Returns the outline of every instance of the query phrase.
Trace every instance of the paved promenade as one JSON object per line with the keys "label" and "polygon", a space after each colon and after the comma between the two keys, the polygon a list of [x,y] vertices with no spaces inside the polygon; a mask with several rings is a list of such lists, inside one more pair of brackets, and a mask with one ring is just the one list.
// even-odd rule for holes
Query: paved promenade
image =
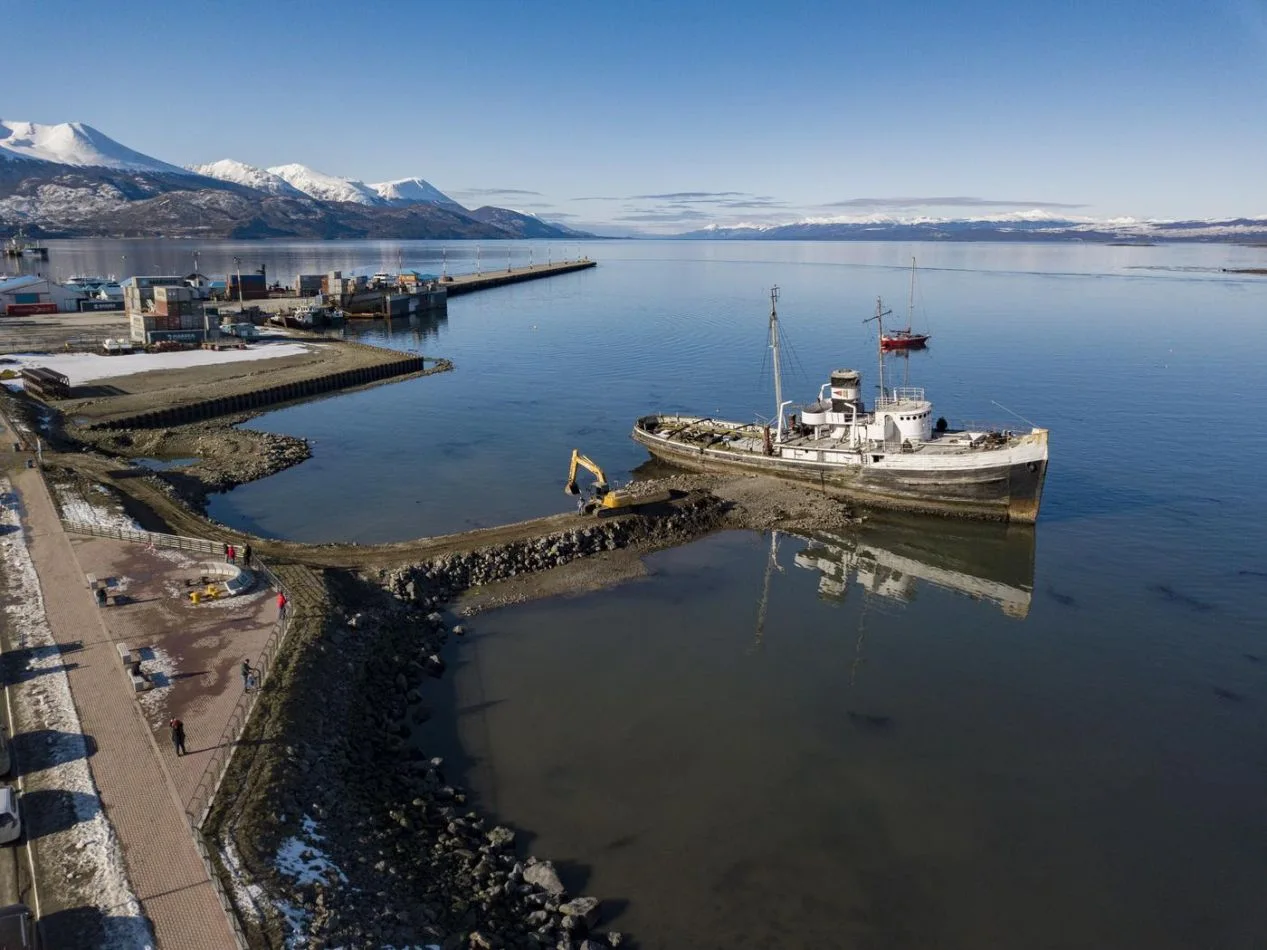
{"label": "paved promenade", "polygon": [[132,887],[154,929],[160,950],[227,950],[237,944],[192,839],[180,797],[123,670],[115,646],[86,585],[86,579],[38,471],[23,468],[13,479],[27,519],[30,552],[39,578],[50,628],[58,643],[83,643],[67,676],[84,733],[95,739],[96,751],[89,762],[106,813],[120,841]]}

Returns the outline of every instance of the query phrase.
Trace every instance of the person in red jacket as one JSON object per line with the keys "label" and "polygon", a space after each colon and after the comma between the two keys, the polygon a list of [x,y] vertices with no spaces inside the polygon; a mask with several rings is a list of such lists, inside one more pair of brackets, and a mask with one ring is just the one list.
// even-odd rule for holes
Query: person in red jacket
{"label": "person in red jacket", "polygon": [[288,603],[286,596],[283,592],[279,591],[277,596],[278,616],[279,621],[285,617],[286,610]]}

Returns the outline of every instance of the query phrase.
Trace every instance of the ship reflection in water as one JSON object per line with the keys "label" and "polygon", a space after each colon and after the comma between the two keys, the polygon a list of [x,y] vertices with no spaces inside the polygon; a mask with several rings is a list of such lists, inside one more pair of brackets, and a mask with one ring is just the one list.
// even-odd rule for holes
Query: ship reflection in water
{"label": "ship reflection in water", "polygon": [[[807,539],[808,545],[793,556],[796,567],[820,572],[818,591],[823,599],[842,602],[856,586],[865,593],[905,603],[915,599],[920,581],[997,605],[1009,618],[1024,619],[1030,610],[1034,573],[1035,535],[1033,527],[965,524],[948,525],[940,521],[932,526],[921,520],[873,516],[855,533],[848,535],[818,534]],[[777,569],[777,534],[772,540],[772,566]]]}

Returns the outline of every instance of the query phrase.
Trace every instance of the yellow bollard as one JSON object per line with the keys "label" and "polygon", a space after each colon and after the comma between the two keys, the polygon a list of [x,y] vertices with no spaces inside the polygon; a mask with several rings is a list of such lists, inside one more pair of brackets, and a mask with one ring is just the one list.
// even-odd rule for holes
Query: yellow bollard
{"label": "yellow bollard", "polygon": [[199,605],[201,597],[200,592],[195,591],[190,593],[190,597],[191,601],[194,605]]}

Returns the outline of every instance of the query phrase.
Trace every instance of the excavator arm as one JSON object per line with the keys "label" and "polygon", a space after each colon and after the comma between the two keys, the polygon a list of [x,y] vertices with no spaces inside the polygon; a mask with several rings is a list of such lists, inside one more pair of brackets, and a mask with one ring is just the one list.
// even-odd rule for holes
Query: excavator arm
{"label": "excavator arm", "polygon": [[596,480],[595,489],[596,495],[603,496],[609,491],[608,481],[602,469],[594,462],[574,449],[572,453],[568,476],[565,486],[565,492],[570,495],[578,495],[579,491],[576,481],[578,467],[584,468],[592,474]]}

